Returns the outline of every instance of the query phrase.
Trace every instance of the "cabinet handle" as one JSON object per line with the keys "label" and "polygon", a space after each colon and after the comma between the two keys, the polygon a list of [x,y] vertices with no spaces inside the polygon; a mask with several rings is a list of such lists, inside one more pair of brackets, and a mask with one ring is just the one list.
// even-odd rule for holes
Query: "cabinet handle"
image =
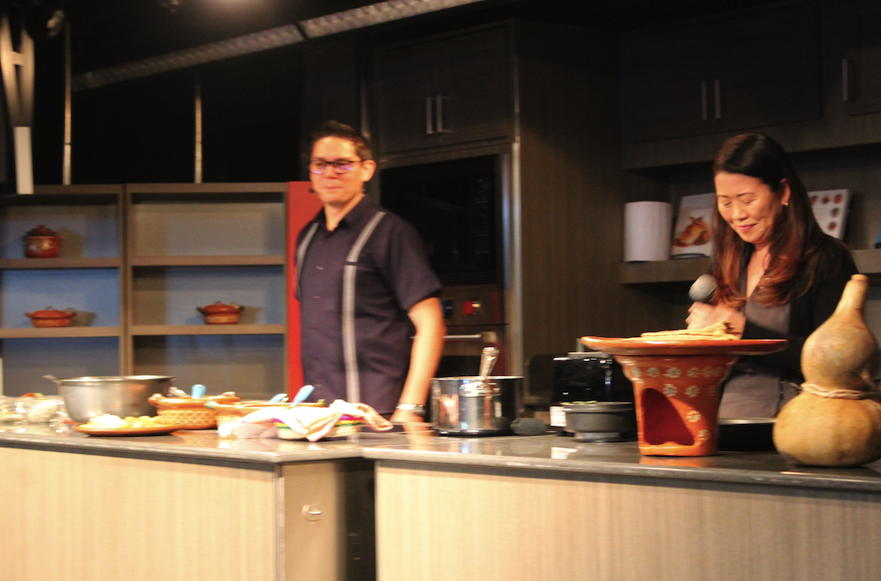
{"label": "cabinet handle", "polygon": [[437,133],[444,133],[443,122],[443,95],[437,95],[435,99],[436,103],[436,129]]}
{"label": "cabinet handle", "polygon": [[707,87],[706,81],[700,81],[701,95],[701,121],[707,121],[708,117]]}
{"label": "cabinet handle", "polygon": [[426,129],[426,134],[430,135],[433,134],[432,116],[432,98],[427,96],[426,101],[426,109],[425,113]]}
{"label": "cabinet handle", "polygon": [[715,119],[721,119],[721,93],[720,80],[715,78],[714,83],[714,95],[715,115]]}
{"label": "cabinet handle", "polygon": [[849,59],[842,59],[842,99],[845,103],[851,101],[853,94],[853,88],[851,85],[851,76],[850,71],[852,64]]}

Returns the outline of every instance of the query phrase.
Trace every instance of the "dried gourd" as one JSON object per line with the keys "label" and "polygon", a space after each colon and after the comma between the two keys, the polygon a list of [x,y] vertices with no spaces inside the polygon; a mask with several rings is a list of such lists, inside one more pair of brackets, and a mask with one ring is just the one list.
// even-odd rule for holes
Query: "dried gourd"
{"label": "dried gourd", "polygon": [[824,466],[851,466],[869,463],[881,458],[881,392],[874,380],[879,366],[878,346],[864,319],[863,311],[869,279],[862,275],[854,275],[847,284],[834,314],[809,336],[803,348],[801,362],[805,380],[801,393],[791,400],[778,414],[773,433],[774,445],[786,459],[802,464]]}

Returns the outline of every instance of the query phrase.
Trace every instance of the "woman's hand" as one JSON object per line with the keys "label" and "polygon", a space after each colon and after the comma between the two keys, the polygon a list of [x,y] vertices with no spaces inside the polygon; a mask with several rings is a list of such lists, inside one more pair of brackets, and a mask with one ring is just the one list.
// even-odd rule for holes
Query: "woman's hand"
{"label": "woman's hand", "polygon": [[712,305],[704,303],[696,302],[689,308],[689,316],[685,319],[689,329],[698,329],[710,326],[717,323],[725,321],[729,322],[734,328],[734,332],[738,337],[742,335],[746,320],[744,315],[739,311],[723,305]]}

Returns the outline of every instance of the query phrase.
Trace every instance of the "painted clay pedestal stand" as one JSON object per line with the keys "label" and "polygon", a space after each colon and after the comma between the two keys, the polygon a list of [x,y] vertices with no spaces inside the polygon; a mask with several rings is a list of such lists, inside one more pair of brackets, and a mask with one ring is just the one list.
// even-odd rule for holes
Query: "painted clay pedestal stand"
{"label": "painted clay pedestal stand", "polygon": [[718,424],[719,385],[728,374],[733,363],[742,355],[759,355],[783,350],[788,342],[784,340],[681,340],[623,339],[596,337],[582,337],[582,341],[588,348],[612,354],[623,367],[625,375],[633,383],[636,406],[639,448],[642,455],[675,456],[708,456],[716,453]]}

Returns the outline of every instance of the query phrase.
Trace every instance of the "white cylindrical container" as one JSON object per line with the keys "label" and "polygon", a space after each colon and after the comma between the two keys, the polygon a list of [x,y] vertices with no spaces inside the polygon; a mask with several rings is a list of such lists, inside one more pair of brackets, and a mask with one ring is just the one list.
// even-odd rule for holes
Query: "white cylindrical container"
{"label": "white cylindrical container", "polygon": [[644,201],[625,204],[624,221],[624,262],[668,260],[670,253],[672,226],[672,204],[664,202]]}

